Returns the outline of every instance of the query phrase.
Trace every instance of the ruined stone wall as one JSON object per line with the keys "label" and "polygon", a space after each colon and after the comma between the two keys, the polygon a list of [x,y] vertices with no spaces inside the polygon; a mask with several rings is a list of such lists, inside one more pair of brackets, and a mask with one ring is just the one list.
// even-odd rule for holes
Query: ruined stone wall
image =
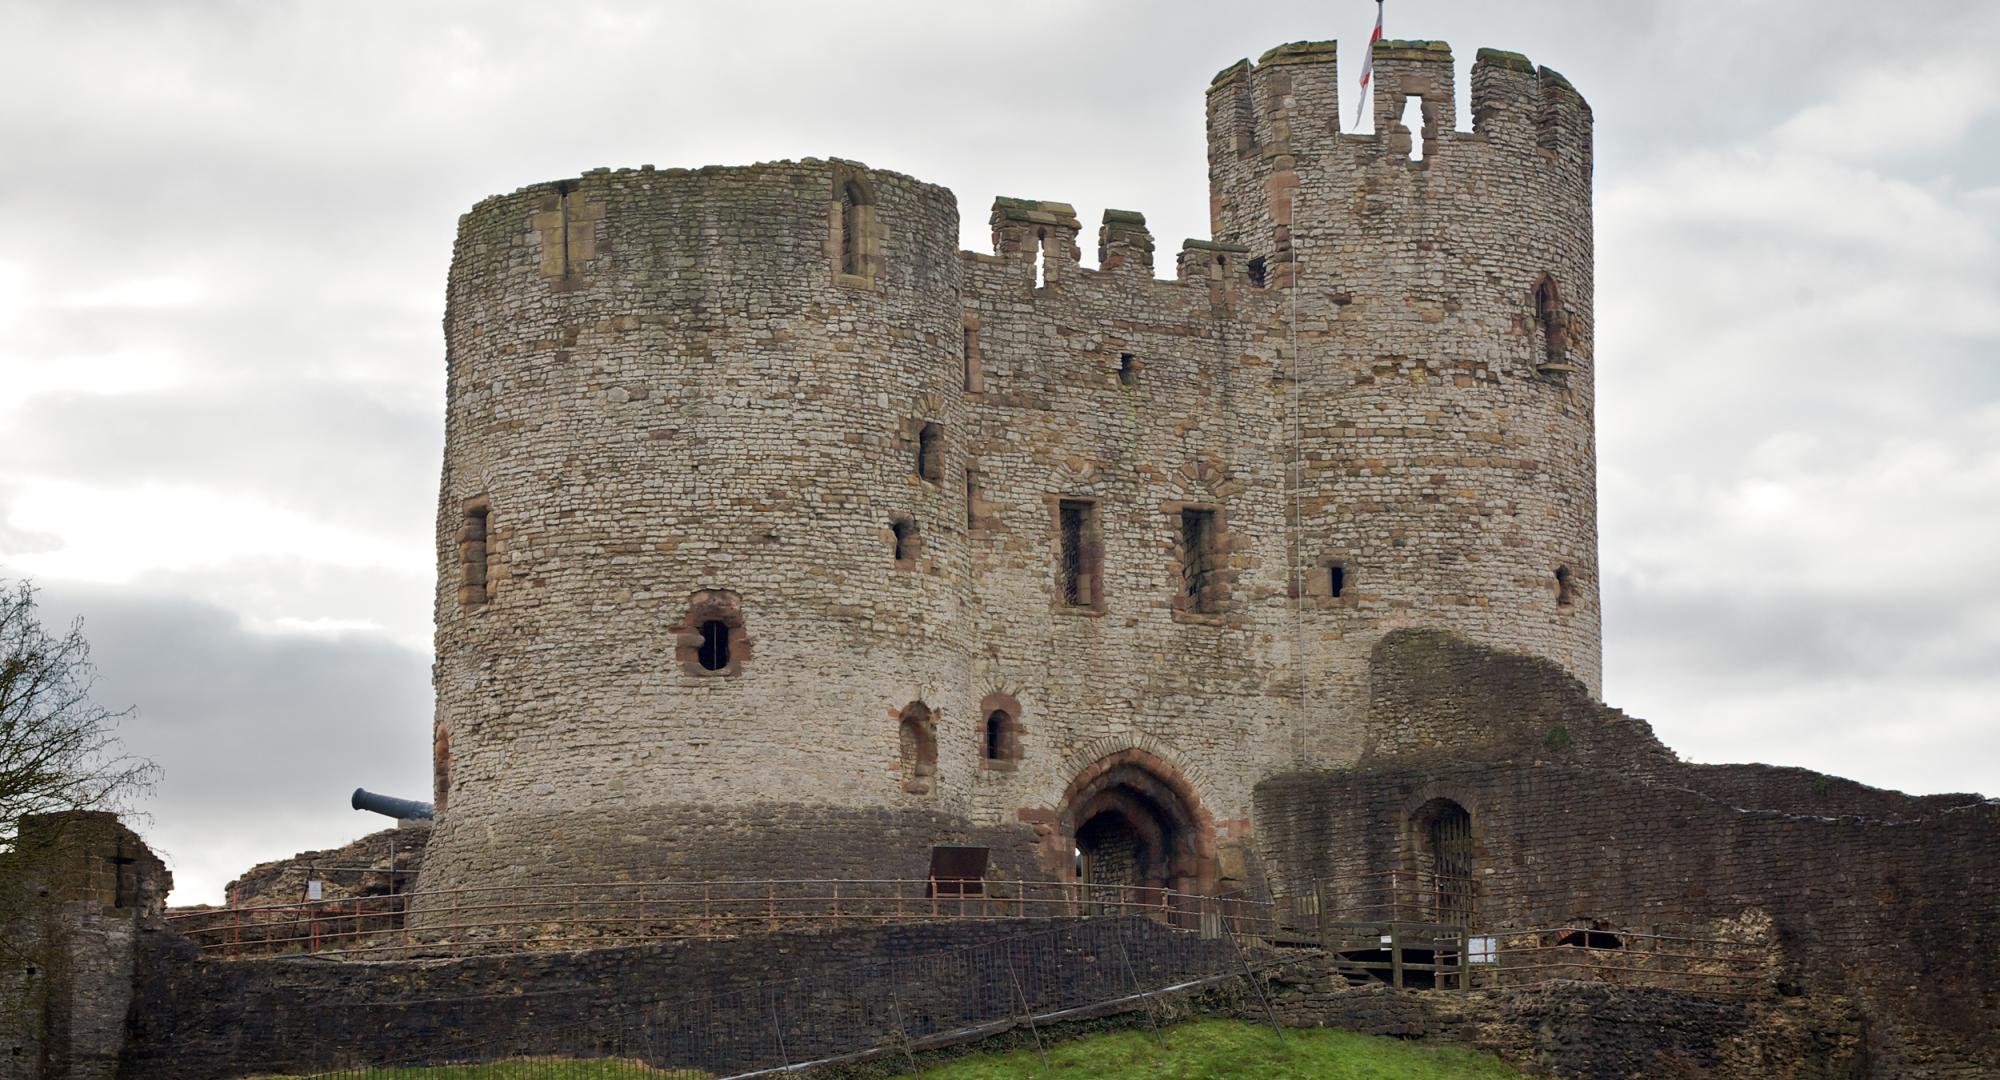
{"label": "ruined stone wall", "polygon": [[13,849],[0,854],[0,1080],[107,1080],[116,1074],[133,989],[136,957],[147,939],[161,932],[164,901],[173,881],[159,859],[111,813],[90,811],[24,816]]}
{"label": "ruined stone wall", "polygon": [[428,822],[407,822],[369,834],[341,848],[305,851],[285,859],[258,864],[224,887],[226,899],[230,906],[251,906],[301,903],[309,898],[309,882],[321,882],[320,899],[330,900],[408,892],[414,885],[431,831]]}
{"label": "ruined stone wall", "polygon": [[[1589,111],[1560,78],[1507,54],[1483,55],[1474,80],[1475,132],[1455,133],[1448,50],[1399,44],[1377,50],[1385,96],[1428,90],[1430,152],[1410,162],[1404,135],[1341,135],[1332,45],[1306,43],[1224,71],[1208,94],[1216,241],[1190,241],[1162,268],[1141,214],[1108,211],[1088,269],[1074,212],[1063,203],[1000,199],[991,255],[956,252],[957,206],[945,190],[849,163],[808,161],[736,169],[603,171],[485,201],[462,221],[450,284],[448,432],[438,531],[438,824],[423,888],[653,876],[920,875],[936,842],[992,845],[997,875],[1067,875],[1077,806],[1101,795],[1079,779],[1115,760],[1161,783],[1191,840],[1162,880],[1184,888],[1243,888],[1257,873],[1242,849],[1258,779],[1305,763],[1350,764],[1363,752],[1368,648],[1388,629],[1433,625],[1547,656],[1594,687],[1599,670],[1591,414]],[[1184,508],[1212,514],[1213,581],[1199,603],[1181,594]],[[1062,501],[1089,506],[1085,596],[1064,595]],[[990,758],[983,724],[998,700],[1012,711],[1012,753]],[[730,664],[706,671],[702,623],[726,620]],[[1532,294],[1545,275],[1560,294],[1541,318]]]}
{"label": "ruined stone wall", "polygon": [[1595,925],[1624,930],[1711,933],[1734,924],[1771,924],[1784,982],[1798,993],[1851,995],[1869,1016],[1873,1076],[1975,1076],[2000,1067],[1995,1021],[2000,1018],[2000,909],[1992,900],[2000,881],[2000,805],[1971,795],[1912,798],[1794,769],[1683,765],[1661,749],[1644,724],[1593,701],[1583,687],[1547,661],[1496,652],[1436,633],[1405,633],[1385,640],[1376,653],[1373,729],[1422,732],[1424,739],[1363,760],[1357,768],[1273,778],[1258,788],[1257,831],[1280,893],[1303,894],[1322,882],[1332,914],[1382,903],[1387,870],[1401,873],[1407,900],[1417,898],[1418,809],[1435,798],[1451,799],[1471,812],[1478,926],[1492,929]]}

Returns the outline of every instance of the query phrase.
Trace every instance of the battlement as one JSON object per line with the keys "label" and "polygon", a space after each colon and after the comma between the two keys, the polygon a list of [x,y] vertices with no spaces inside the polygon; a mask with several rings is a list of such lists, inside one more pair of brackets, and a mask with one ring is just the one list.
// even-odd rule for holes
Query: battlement
{"label": "battlement", "polygon": [[1401,121],[1406,101],[1414,96],[1423,100],[1423,133],[1434,141],[1445,133],[1483,135],[1496,142],[1525,141],[1553,150],[1578,137],[1588,144],[1589,107],[1568,80],[1548,68],[1537,68],[1523,54],[1488,48],[1478,49],[1472,73],[1472,132],[1456,132],[1458,103],[1452,50],[1447,42],[1431,40],[1382,40],[1372,47],[1374,135],[1362,136],[1342,132],[1339,87],[1342,81],[1336,42],[1293,42],[1270,49],[1255,61],[1241,60],[1217,73],[1208,87],[1211,153],[1280,155],[1299,144],[1346,138],[1371,138],[1407,152],[1410,134]]}

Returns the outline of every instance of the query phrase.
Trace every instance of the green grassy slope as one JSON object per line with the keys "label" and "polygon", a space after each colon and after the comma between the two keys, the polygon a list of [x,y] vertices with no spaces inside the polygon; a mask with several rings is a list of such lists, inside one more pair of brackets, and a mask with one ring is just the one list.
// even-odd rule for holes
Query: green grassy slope
{"label": "green grassy slope", "polygon": [[[1166,1028],[1164,1050],[1146,1028],[1105,1033],[1057,1043],[1047,1049],[1047,1066],[1033,1047],[1001,1053],[973,1055],[924,1065],[923,1080],[1024,1080],[1031,1077],[1082,1080],[1483,1080],[1519,1080],[1520,1075],[1495,1058],[1458,1047],[1429,1045],[1327,1029],[1287,1030],[1282,1043],[1268,1027],[1227,1020],[1205,1020]],[[549,1060],[434,1068],[386,1069],[330,1075],[378,1080],[655,1080],[692,1074],[657,1071],[630,1062],[584,1062]]]}
{"label": "green grassy slope", "polygon": [[1250,1080],[1519,1080],[1520,1074],[1490,1056],[1456,1047],[1427,1045],[1327,1029],[1287,1030],[1282,1044],[1270,1028],[1236,1021],[1208,1020],[1166,1028],[1163,1051],[1148,1030],[1115,1032],[1049,1046],[1047,1068],[1033,1048],[1004,1054],[973,1056],[924,1068],[923,1080],[1008,1080],[1045,1077],[1109,1080],[1206,1080],[1211,1077]]}

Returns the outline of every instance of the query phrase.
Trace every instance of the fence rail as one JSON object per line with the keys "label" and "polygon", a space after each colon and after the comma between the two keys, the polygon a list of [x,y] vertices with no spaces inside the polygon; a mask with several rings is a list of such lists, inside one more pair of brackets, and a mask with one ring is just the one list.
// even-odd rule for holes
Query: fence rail
{"label": "fence rail", "polygon": [[907,922],[1033,920],[1102,916],[1143,916],[1176,928],[1268,936],[1275,924],[1274,904],[1238,897],[1203,896],[1160,888],[1063,882],[926,879],[821,879],[578,883],[542,886],[488,886],[285,904],[232,907],[173,913],[167,921],[208,955],[232,958],[293,953],[371,958],[432,954],[458,955],[571,949],[795,930]]}

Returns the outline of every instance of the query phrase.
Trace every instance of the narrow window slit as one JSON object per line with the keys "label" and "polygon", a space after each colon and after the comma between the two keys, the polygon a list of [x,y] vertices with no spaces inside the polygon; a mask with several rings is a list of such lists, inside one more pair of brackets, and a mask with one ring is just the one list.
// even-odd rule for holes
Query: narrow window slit
{"label": "narrow window slit", "polygon": [[699,630],[701,637],[697,660],[702,668],[709,671],[719,671],[729,666],[729,626],[720,619],[710,619],[701,623]]}
{"label": "narrow window slit", "polygon": [[1184,609],[1195,612],[1210,612],[1216,608],[1216,592],[1215,510],[1206,508],[1185,508],[1180,513],[1181,538],[1181,598]]}

